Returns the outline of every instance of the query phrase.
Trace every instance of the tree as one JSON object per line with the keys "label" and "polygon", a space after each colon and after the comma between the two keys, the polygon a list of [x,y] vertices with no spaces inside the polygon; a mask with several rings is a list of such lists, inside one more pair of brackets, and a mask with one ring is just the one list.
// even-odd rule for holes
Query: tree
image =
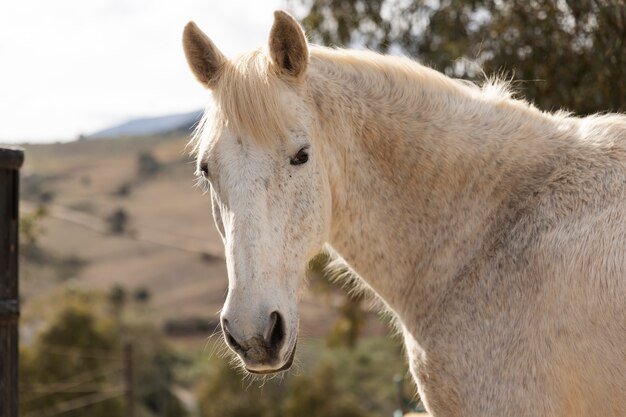
{"label": "tree", "polygon": [[118,197],[127,197],[130,195],[132,188],[130,181],[126,181],[118,186],[114,191],[113,194],[114,195]]}
{"label": "tree", "polygon": [[[381,414],[378,405],[369,404],[374,412],[369,414],[363,405],[364,401],[355,391],[354,386],[371,377],[371,375],[355,375],[358,371],[357,355],[343,354],[330,354],[305,372],[299,375],[287,374],[283,380],[266,380],[259,387],[254,384],[243,384],[241,372],[235,369],[222,359],[215,360],[203,373],[198,393],[200,415],[204,417],[219,417],[223,416],[240,417],[367,417]],[[371,374],[379,373],[370,369]]]}
{"label": "tree", "polygon": [[127,296],[126,289],[122,285],[118,284],[114,284],[110,289],[108,293],[108,300],[113,310],[116,317],[121,317],[122,313],[127,301]]}
{"label": "tree", "polygon": [[135,383],[134,387],[136,400],[139,406],[138,415],[148,417],[156,416],[183,417],[187,415],[186,409],[178,398],[173,392],[172,388],[176,381],[174,372],[175,368],[184,362],[167,344],[160,332],[152,326],[142,325],[127,326],[126,335],[133,342],[134,354]]}
{"label": "tree", "polygon": [[[119,326],[107,311],[104,297],[95,294],[72,291],[63,296],[58,304],[58,310],[50,315],[49,307],[42,314],[51,318],[46,328],[42,330],[31,345],[21,347],[20,358],[20,378],[21,416],[60,415],[64,416],[119,417],[124,416],[123,365],[121,346],[126,342],[131,342],[133,346],[134,397],[137,417],[184,417],[188,413],[171,389],[175,382],[174,368],[182,361],[168,346],[160,333],[150,325],[132,324],[125,325],[123,333],[119,331]],[[125,294],[121,286],[111,294]]]}
{"label": "tree", "polygon": [[223,416],[240,417],[279,417],[277,410],[284,395],[284,386],[270,382],[261,390],[253,386],[246,389],[242,382],[242,374],[224,359],[217,361],[213,361],[212,366],[206,370],[198,389],[198,398],[200,414],[204,417],[219,417]]}
{"label": "tree", "polygon": [[36,210],[29,214],[23,215],[20,218],[20,252],[22,256],[29,260],[41,260],[43,257],[41,249],[39,245],[40,238],[44,235],[45,230],[41,224],[47,215],[47,207],[39,205]]}
{"label": "tree", "polygon": [[332,362],[321,362],[311,375],[300,375],[293,380],[283,404],[283,417],[298,417],[302,416],[317,417],[366,417],[367,415],[354,395],[347,394],[336,395],[341,390],[337,385],[337,368]]}
{"label": "tree", "polygon": [[145,287],[138,287],[133,293],[133,297],[135,301],[139,303],[146,304],[148,303],[151,297],[151,293],[149,289]]}
{"label": "tree", "polygon": [[110,232],[114,234],[122,234],[126,232],[129,220],[129,216],[126,211],[122,208],[117,208],[106,220],[108,224]]}
{"label": "tree", "polygon": [[[106,392],[110,393],[120,385],[121,370],[115,374],[119,353],[116,349],[116,338],[112,327],[106,322],[99,321],[90,310],[73,303],[56,315],[46,330],[41,334],[32,348],[22,351],[20,367],[21,415],[26,415],[32,411],[36,416],[42,413],[55,413],[68,409],[62,414],[69,417],[88,415],[94,417],[122,416],[122,394],[100,401],[94,401],[96,397]],[[85,406],[71,409],[80,404]]]}
{"label": "tree", "polygon": [[358,45],[385,52],[397,50],[414,57],[452,76],[476,80],[484,78],[483,72],[490,75],[499,74],[521,81],[515,83],[518,90],[542,109],[555,110],[563,107],[583,115],[605,110],[626,111],[626,102],[623,98],[626,93],[626,8],[623,0],[475,0],[407,1],[397,0],[288,0],[304,5],[307,10],[302,23],[314,41],[329,45]]}
{"label": "tree", "polygon": [[346,293],[342,305],[339,309],[339,316],[326,337],[329,346],[334,347],[343,346],[351,349],[355,349],[359,337],[367,319],[367,314],[364,310],[362,304],[365,296],[361,293]]}
{"label": "tree", "polygon": [[137,156],[138,172],[139,178],[145,178],[153,176],[159,172],[161,168],[161,164],[150,151],[141,151]]}

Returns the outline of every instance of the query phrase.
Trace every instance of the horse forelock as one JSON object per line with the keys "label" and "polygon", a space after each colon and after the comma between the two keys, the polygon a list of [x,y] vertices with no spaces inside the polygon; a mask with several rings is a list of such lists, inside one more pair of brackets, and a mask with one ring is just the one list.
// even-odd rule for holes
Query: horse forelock
{"label": "horse forelock", "polygon": [[213,92],[213,102],[198,125],[191,141],[194,153],[198,153],[221,134],[225,128],[241,139],[251,140],[260,145],[266,145],[285,138],[295,118],[293,113],[282,96],[287,88],[284,82],[273,69],[270,59],[261,48],[238,56],[225,64],[221,71],[219,81]]}

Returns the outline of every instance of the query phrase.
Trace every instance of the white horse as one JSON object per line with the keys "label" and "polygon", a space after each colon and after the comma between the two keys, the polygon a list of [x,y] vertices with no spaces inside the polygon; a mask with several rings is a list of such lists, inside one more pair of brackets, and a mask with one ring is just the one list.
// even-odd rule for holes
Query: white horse
{"label": "white horse", "polygon": [[267,47],[228,60],[192,22],[184,29],[184,51],[196,79],[212,91],[215,104],[195,136],[198,170],[210,183],[213,214],[224,242],[230,287],[221,317],[225,339],[251,373],[269,373],[289,368],[294,356],[298,329],[297,304],[308,260],[328,244],[393,313],[404,337],[412,374],[427,408],[433,416],[495,417],[516,416],[626,416],[626,116],[610,115],[575,118],[563,113],[544,113],[524,101],[512,99],[504,87],[493,83],[481,88],[451,79],[405,58],[384,56],[369,52],[310,47],[299,24],[285,12],[276,12]]}

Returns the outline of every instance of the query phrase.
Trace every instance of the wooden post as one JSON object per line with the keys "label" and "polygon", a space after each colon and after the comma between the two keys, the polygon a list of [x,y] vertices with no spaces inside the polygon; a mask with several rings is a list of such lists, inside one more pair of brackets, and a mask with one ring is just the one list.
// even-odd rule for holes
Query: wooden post
{"label": "wooden post", "polygon": [[124,380],[125,384],[126,406],[126,417],[133,417],[134,415],[133,381],[133,345],[129,342],[124,345]]}
{"label": "wooden post", "polygon": [[19,169],[22,164],[24,156],[22,150],[9,148],[0,148],[0,417],[17,417],[18,413],[18,326],[19,310],[18,287],[18,235],[19,215],[18,211],[19,197]]}

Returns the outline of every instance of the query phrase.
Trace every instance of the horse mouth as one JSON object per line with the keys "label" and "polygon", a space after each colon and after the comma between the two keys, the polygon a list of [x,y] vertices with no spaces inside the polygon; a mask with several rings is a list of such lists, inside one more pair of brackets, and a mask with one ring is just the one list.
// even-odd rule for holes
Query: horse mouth
{"label": "horse mouth", "polygon": [[246,370],[250,373],[260,375],[275,373],[288,370],[292,365],[294,360],[297,343],[297,340],[294,344],[288,359],[285,364],[281,367],[277,369],[269,370],[253,370],[246,367]]}

